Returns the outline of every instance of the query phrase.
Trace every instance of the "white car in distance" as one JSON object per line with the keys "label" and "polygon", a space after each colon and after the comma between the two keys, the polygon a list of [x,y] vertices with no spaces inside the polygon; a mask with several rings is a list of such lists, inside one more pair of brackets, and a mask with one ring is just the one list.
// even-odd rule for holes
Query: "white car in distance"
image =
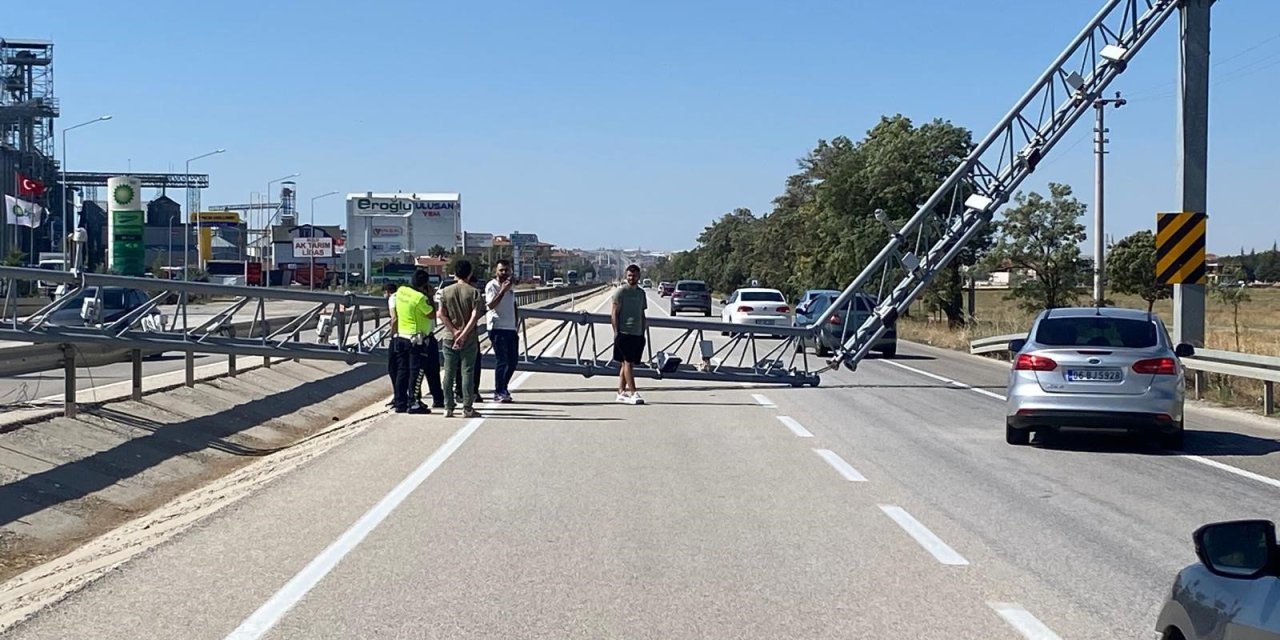
{"label": "white car in distance", "polygon": [[776,289],[754,288],[738,288],[729,298],[722,300],[721,321],[728,323],[767,326],[791,326],[791,310],[782,292]]}

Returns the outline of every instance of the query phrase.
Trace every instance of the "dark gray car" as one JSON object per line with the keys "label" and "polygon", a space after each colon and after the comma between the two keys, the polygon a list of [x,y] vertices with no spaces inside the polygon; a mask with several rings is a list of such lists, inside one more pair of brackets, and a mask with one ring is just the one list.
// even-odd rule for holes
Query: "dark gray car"
{"label": "dark gray car", "polygon": [[1274,523],[1266,520],[1239,520],[1205,525],[1192,534],[1199,562],[1181,570],[1175,580],[1168,599],[1160,612],[1155,629],[1163,640],[1280,640],[1280,558]]}
{"label": "dark gray car", "polygon": [[[101,323],[114,322],[147,302],[149,298],[143,290],[114,286],[102,287],[101,302]],[[81,315],[84,301],[97,295],[97,287],[89,286],[76,293],[74,299],[60,309],[50,314],[47,322],[48,326],[84,326],[91,325]],[[158,315],[159,311],[153,309],[151,315]]]}
{"label": "dark gray car", "polygon": [[710,317],[712,310],[711,295],[708,287],[704,281],[696,280],[679,280],[675,284],[671,294],[670,315],[674,316],[681,311],[693,310],[702,312],[704,316]]}
{"label": "dark gray car", "polygon": [[[853,298],[853,304],[847,303],[841,311],[832,315],[830,319],[819,328],[816,344],[809,345],[810,340],[806,339],[797,344],[797,353],[809,346],[813,346],[817,355],[825,358],[842,345],[844,340],[868,319],[878,303],[874,297],[859,293]],[[826,311],[839,295],[839,291],[830,293],[817,293],[798,307],[794,321],[795,326],[808,326]],[[887,358],[895,358],[897,345],[896,328],[892,323],[880,338],[872,345],[872,349]]]}

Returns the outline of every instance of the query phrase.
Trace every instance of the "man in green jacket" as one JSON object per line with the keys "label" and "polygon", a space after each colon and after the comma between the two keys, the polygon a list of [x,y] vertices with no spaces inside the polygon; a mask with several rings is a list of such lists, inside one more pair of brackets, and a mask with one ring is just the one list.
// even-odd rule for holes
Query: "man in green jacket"
{"label": "man in green jacket", "polygon": [[414,388],[419,383],[421,371],[426,364],[426,351],[434,326],[433,320],[435,312],[427,295],[430,289],[429,275],[423,270],[416,270],[410,286],[402,286],[397,289],[395,296],[396,331],[392,343],[392,357],[396,359],[396,370],[395,393],[393,405],[396,413],[430,413],[430,409],[418,402],[419,391]]}

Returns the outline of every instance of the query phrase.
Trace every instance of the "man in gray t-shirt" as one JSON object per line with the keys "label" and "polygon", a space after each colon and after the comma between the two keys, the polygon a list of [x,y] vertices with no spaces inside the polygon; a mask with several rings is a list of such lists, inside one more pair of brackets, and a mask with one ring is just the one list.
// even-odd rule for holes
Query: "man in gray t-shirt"
{"label": "man in gray t-shirt", "polygon": [[614,342],[613,359],[620,363],[620,369],[617,402],[633,404],[643,404],[644,400],[639,396],[636,386],[633,366],[643,362],[643,358],[647,325],[645,315],[648,300],[646,292],[638,286],[640,275],[640,269],[638,265],[633,264],[628,266],[625,273],[627,284],[615,290],[612,299],[612,325],[614,332]]}

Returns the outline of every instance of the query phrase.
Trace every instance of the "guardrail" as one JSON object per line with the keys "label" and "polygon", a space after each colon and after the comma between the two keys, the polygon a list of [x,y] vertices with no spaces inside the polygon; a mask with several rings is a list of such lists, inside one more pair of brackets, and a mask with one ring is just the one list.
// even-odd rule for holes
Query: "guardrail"
{"label": "guardrail", "polygon": [[[1197,348],[1194,356],[1181,359],[1185,368],[1193,372],[1195,399],[1202,399],[1207,385],[1206,373],[1210,373],[1257,380],[1263,382],[1263,414],[1269,416],[1275,414],[1275,385],[1280,382],[1280,357],[1258,355],[1219,350]],[[970,353],[977,355],[1004,355],[1009,353],[1010,341],[1027,338],[1027,334],[1008,334],[970,341]]]}

